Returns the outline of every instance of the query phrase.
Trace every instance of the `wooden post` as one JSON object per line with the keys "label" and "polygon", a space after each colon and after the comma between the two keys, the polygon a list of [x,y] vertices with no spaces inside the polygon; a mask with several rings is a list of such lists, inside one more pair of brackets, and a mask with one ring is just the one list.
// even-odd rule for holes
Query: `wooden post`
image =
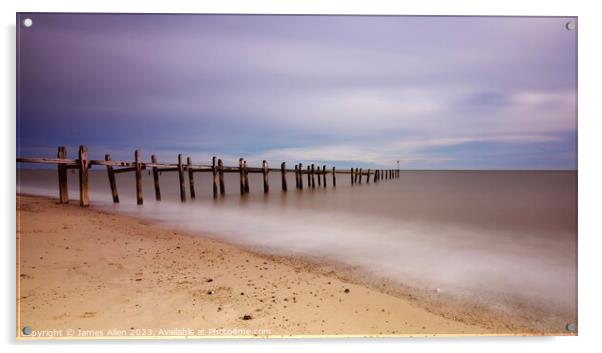
{"label": "wooden post", "polygon": [[332,177],[333,187],[336,187],[336,170],[334,166],[332,168]]}
{"label": "wooden post", "polygon": [[191,157],[187,157],[187,161],[189,181],[190,193],[190,197],[191,199],[195,199],[195,191],[193,174],[194,172],[192,168],[192,162]]}
{"label": "wooden post", "polygon": [[303,178],[302,171],[303,171],[302,167],[302,163],[299,163],[298,167],[299,179],[299,187],[302,191],[303,187]]}
{"label": "wooden post", "polygon": [[245,182],[245,193],[249,193],[250,192],[249,185],[248,174],[247,163],[245,159],[243,162],[243,163],[245,179],[244,184]]}
{"label": "wooden post", "polygon": [[360,168],[359,171],[359,184],[363,183],[362,182],[362,168]]}
{"label": "wooden post", "polygon": [[218,168],[219,182],[220,196],[224,196],[225,194],[224,171],[223,173],[223,161],[220,159],[218,159]]}
{"label": "wooden post", "polygon": [[181,202],[185,202],[186,200],[185,186],[184,173],[184,166],[182,160],[182,155],[178,153],[178,172],[179,180],[180,194]]}
{"label": "wooden post", "polygon": [[262,165],[263,183],[264,189],[264,193],[266,193],[266,195],[269,191],[268,176],[268,164],[266,160],[263,160]]}
{"label": "wooden post", "polygon": [[283,162],[281,164],[281,168],[282,186],[282,190],[286,192],[287,190],[286,170],[286,164],[287,163]]}
{"label": "wooden post", "polygon": [[321,187],[322,182],[321,181],[322,178],[321,173],[321,168],[318,166],[316,171],[318,183],[318,187]]}
{"label": "wooden post", "polygon": [[298,166],[299,165],[295,164],[294,169],[295,177],[296,187],[298,190],[299,186],[299,181]]}
{"label": "wooden post", "polygon": [[245,194],[244,176],[243,159],[244,158],[239,158],[239,176],[240,182],[239,180],[240,186],[240,194],[243,195]]}
{"label": "wooden post", "polygon": [[307,183],[308,185],[307,184],[308,189],[311,188],[311,167],[309,164],[307,167]]}
{"label": "wooden post", "polygon": [[[154,182],[154,186],[156,199],[157,201],[161,201],[161,196],[159,178],[159,171],[157,167],[153,167],[152,170],[153,178]],[[153,164],[157,164],[157,159],[155,155],[151,155],[151,161]]]}
{"label": "wooden post", "polygon": [[311,167],[311,187],[314,188],[315,188],[315,166],[312,162]]}
{"label": "wooden post", "polygon": [[216,198],[217,198],[218,194],[218,182],[217,171],[216,158],[214,155],[212,158],[212,164],[213,184],[213,197]]}
{"label": "wooden post", "polygon": [[89,170],[89,166],[88,153],[87,146],[83,145],[79,145],[79,151],[78,155],[79,157],[78,161],[79,171],[79,177],[80,199],[80,206],[85,207],[89,206],[89,186],[88,182]]}
{"label": "wooden post", "polygon": [[[58,164],[58,170],[59,192],[59,204],[65,204],[69,202],[68,193],[67,170],[67,166],[64,164]],[[58,146],[57,158],[62,159],[66,159],[67,157],[66,146]]]}
{"label": "wooden post", "polygon": [[324,164],[322,170],[323,184],[324,189],[327,186],[326,181],[326,167]]}
{"label": "wooden post", "polygon": [[368,169],[367,174],[367,182],[369,185],[370,181],[370,177],[371,173],[370,169]]}
{"label": "wooden post", "polygon": [[[107,170],[113,201],[115,203],[119,203],[119,198],[116,184],[116,180],[114,171],[113,166],[109,165],[107,165]],[[106,154],[105,157],[105,161],[110,161],[112,160],[110,154]]]}
{"label": "wooden post", "polygon": [[136,148],[135,153],[135,172],[136,192],[137,204],[142,206],[143,202],[142,178],[142,167],[140,154],[140,150]]}
{"label": "wooden post", "polygon": [[354,168],[350,168],[351,181],[351,185],[353,185],[355,183]]}

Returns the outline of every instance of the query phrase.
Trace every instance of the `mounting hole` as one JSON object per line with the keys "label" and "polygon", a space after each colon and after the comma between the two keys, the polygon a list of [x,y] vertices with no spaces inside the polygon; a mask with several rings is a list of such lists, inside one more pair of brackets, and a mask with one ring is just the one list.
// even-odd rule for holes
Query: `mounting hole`
{"label": "mounting hole", "polygon": [[566,326],[566,330],[569,332],[575,332],[576,330],[576,325],[573,323],[568,323]]}
{"label": "mounting hole", "polygon": [[26,27],[31,27],[33,24],[33,20],[31,18],[27,18],[23,20],[23,25]]}
{"label": "mounting hole", "polygon": [[23,334],[28,336],[29,335],[33,332],[31,331],[33,331],[31,327],[25,326],[24,328],[23,326],[22,332]]}
{"label": "mounting hole", "polygon": [[565,24],[565,28],[570,31],[575,29],[576,28],[576,24],[574,22],[570,21]]}

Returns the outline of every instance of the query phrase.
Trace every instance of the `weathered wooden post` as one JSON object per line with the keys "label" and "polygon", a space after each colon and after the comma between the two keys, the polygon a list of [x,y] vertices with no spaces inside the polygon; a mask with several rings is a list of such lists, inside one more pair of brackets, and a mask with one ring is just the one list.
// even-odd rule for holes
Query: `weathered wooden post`
{"label": "weathered wooden post", "polygon": [[240,194],[243,195],[245,194],[244,176],[243,159],[243,158],[239,158],[239,176],[240,182],[239,180],[240,186]]}
{"label": "weathered wooden post", "polygon": [[332,168],[332,177],[333,187],[336,187],[336,170],[334,166]]}
{"label": "weathered wooden post", "polygon": [[[60,163],[58,165],[59,196],[59,203],[64,204],[69,203],[68,194],[67,169],[67,165]],[[67,157],[66,146],[58,146],[57,158],[62,159],[66,159]]]}
{"label": "weathered wooden post", "polygon": [[140,154],[140,150],[136,148],[135,153],[135,170],[136,192],[136,196],[138,206],[143,204],[142,176],[142,164]]}
{"label": "weathered wooden post", "polygon": [[178,153],[178,172],[179,180],[180,194],[181,202],[185,202],[186,200],[185,186],[184,173],[184,166],[182,160],[182,155]]}
{"label": "weathered wooden post", "polygon": [[225,189],[224,174],[223,163],[222,159],[218,159],[218,168],[219,182],[220,196],[224,196],[225,194]]}
{"label": "weathered wooden post", "polygon": [[[116,184],[116,180],[114,170],[112,165],[106,165],[108,176],[113,200],[114,203],[119,203],[119,198]],[[106,154],[105,157],[105,161],[109,162],[112,160],[110,154]]]}
{"label": "weathered wooden post", "polygon": [[307,167],[307,183],[308,185],[307,184],[308,189],[311,188],[311,167],[309,164]]}
{"label": "weathered wooden post", "polygon": [[281,168],[282,186],[282,190],[286,192],[287,190],[286,170],[286,164],[287,163],[283,162],[281,164]]}
{"label": "weathered wooden post", "polygon": [[[161,196],[159,178],[159,172],[158,167],[154,166],[152,168],[152,172],[153,176],[155,193],[156,199],[157,201],[161,201]],[[151,161],[153,164],[157,164],[157,159],[155,155],[151,155]]]}
{"label": "weathered wooden post", "polygon": [[370,183],[370,179],[371,171],[369,168],[367,171],[367,181],[368,185]]}
{"label": "weathered wooden post", "polygon": [[323,186],[325,188],[327,187],[326,180],[326,167],[327,166],[323,165],[322,170]]}
{"label": "weathered wooden post", "polygon": [[315,166],[312,162],[311,167],[311,187],[314,188],[315,188]]}
{"label": "weathered wooden post", "polygon": [[359,184],[363,183],[362,182],[362,168],[360,168],[359,171]]}
{"label": "weathered wooden post", "polygon": [[262,165],[263,183],[264,189],[264,193],[268,193],[269,192],[268,175],[269,170],[268,169],[268,164],[266,160],[263,160]]}
{"label": "weathered wooden post", "polygon": [[322,178],[321,173],[321,168],[318,166],[316,171],[318,183],[318,187],[321,187],[322,182],[321,181]]}
{"label": "weathered wooden post", "polygon": [[213,198],[217,198],[218,194],[218,178],[216,161],[216,157],[214,155],[212,158],[212,165],[213,185]]}
{"label": "weathered wooden post", "polygon": [[298,166],[296,163],[294,167],[295,179],[296,187],[298,190],[299,186],[299,181]]}
{"label": "weathered wooden post", "polygon": [[85,207],[89,206],[89,185],[88,183],[89,169],[88,150],[86,145],[80,145],[79,148],[78,158],[79,176],[80,202],[80,206]]}
{"label": "weathered wooden post", "polygon": [[303,174],[302,176],[303,167],[302,163],[299,163],[298,167],[299,179],[299,187],[302,191],[303,187]]}
{"label": "weathered wooden post", "polygon": [[350,168],[351,181],[351,185],[353,185],[355,183],[354,168]]}
{"label": "weathered wooden post", "polygon": [[245,182],[245,193],[249,193],[250,191],[249,185],[248,174],[247,163],[245,159],[243,162],[243,163],[245,179],[244,184]]}
{"label": "weathered wooden post", "polygon": [[191,199],[195,199],[196,193],[195,195],[194,178],[193,176],[194,172],[192,166],[192,162],[191,157],[187,157],[187,165],[189,181],[190,193],[190,197]]}

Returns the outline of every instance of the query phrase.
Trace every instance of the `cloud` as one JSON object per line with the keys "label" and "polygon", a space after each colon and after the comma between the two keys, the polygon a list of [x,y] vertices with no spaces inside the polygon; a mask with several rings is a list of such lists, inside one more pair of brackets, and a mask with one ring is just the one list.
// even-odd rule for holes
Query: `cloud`
{"label": "cloud", "polygon": [[[486,143],[502,152],[509,145],[542,143],[551,144],[576,157],[576,147],[572,140],[560,136],[576,132],[576,85],[575,66],[576,34],[564,29],[565,18],[495,18],[381,17],[82,15],[37,14],[35,29],[20,32],[20,101],[18,135],[21,148],[85,143],[117,148],[135,146],[162,151],[175,149],[200,155],[272,155],[276,158],[307,160],[318,159],[316,149],[323,153],[322,159],[343,163],[363,159],[366,165],[386,164],[401,158],[416,166],[427,160],[436,163],[473,163],[479,150],[459,157],[441,149],[435,153],[433,147]],[[514,158],[507,149],[506,165],[511,168]],[[553,163],[549,167],[569,167],[575,163]]]}

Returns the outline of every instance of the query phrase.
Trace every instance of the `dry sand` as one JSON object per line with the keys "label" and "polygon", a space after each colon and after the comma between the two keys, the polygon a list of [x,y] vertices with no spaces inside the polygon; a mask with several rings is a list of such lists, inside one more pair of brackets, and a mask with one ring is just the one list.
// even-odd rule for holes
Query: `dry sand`
{"label": "dry sand", "polygon": [[259,255],[200,235],[171,230],[139,220],[79,207],[73,202],[69,205],[58,205],[55,200],[26,196],[17,196],[17,336],[24,337],[21,330],[25,325],[45,336],[105,337],[112,336],[244,336],[367,335],[411,335],[416,336],[482,334],[495,333],[492,329],[446,318],[423,308],[410,300],[314,271],[308,266]]}

